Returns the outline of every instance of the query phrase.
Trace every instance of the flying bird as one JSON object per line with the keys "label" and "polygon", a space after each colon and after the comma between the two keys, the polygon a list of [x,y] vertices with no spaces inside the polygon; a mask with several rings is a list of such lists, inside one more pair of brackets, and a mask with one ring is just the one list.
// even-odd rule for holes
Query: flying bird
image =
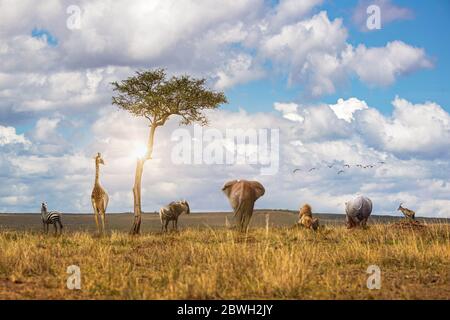
{"label": "flying bird", "polygon": [[346,164],[342,167],[350,168],[350,165],[348,164]]}
{"label": "flying bird", "polygon": [[345,172],[344,170],[341,170],[336,173],[339,175]]}
{"label": "flying bird", "polygon": [[301,171],[303,170],[296,168],[298,169],[294,169],[293,172],[294,173],[298,172],[296,171]]}
{"label": "flying bird", "polygon": [[314,167],[314,168],[309,169],[308,173],[309,172],[311,172],[318,169]]}

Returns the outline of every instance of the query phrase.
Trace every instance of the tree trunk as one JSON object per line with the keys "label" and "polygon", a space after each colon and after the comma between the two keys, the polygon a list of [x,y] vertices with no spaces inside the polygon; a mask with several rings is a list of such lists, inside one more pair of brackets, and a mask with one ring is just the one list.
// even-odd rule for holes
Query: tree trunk
{"label": "tree trunk", "polygon": [[142,218],[141,199],[141,185],[144,166],[146,160],[151,159],[153,148],[154,137],[155,131],[157,126],[153,123],[150,128],[150,132],[149,137],[147,144],[147,153],[145,157],[137,159],[135,175],[135,181],[133,189],[134,203],[134,219],[133,226],[130,232],[131,234],[136,235],[140,233],[141,222]]}

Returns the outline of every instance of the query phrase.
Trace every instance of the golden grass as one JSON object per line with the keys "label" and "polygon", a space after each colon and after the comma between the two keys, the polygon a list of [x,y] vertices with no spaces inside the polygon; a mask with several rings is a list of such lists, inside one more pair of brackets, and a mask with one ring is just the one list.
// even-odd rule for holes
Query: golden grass
{"label": "golden grass", "polygon": [[[399,230],[390,225],[371,225],[368,230],[355,230],[349,231],[342,227],[328,227],[317,232],[301,229],[273,228],[267,235],[264,229],[252,229],[246,237],[226,229],[190,229],[164,235],[154,233],[133,237],[121,232],[112,232],[110,236],[98,237],[83,232],[66,234],[60,237],[45,236],[39,233],[6,231],[0,231],[0,298],[50,299],[318,299],[450,299],[450,229],[448,224],[432,224],[421,230]],[[66,288],[66,268],[71,265],[77,265],[81,268],[82,290],[71,291]],[[366,286],[368,266],[375,264],[381,268],[382,286],[380,290],[369,290]]]}

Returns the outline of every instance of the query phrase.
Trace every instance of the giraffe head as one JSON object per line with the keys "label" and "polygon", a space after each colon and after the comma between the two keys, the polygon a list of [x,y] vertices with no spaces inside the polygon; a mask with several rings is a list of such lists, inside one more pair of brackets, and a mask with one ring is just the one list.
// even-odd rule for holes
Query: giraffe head
{"label": "giraffe head", "polygon": [[101,155],[101,153],[97,153],[96,157],[94,158],[96,162],[96,164],[103,164],[103,165],[105,164],[103,159]]}

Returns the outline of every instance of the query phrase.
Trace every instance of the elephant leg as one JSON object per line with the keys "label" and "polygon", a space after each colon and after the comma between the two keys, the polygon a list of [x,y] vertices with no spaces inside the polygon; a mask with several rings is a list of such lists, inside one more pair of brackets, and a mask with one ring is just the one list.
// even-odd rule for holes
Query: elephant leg
{"label": "elephant leg", "polygon": [[244,225],[244,230],[242,231],[247,232],[248,232],[250,220],[251,218],[251,213],[245,216]]}

